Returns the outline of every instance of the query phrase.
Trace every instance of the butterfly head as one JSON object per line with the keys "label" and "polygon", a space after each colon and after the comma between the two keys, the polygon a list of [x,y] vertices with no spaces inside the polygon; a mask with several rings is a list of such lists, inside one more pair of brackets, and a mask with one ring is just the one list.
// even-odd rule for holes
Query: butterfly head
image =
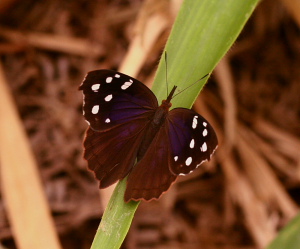
{"label": "butterfly head", "polygon": [[167,98],[167,99],[162,101],[161,107],[162,107],[167,110],[169,110],[169,109],[172,105],[171,100],[177,87],[178,86],[174,86]]}
{"label": "butterfly head", "polygon": [[172,105],[172,103],[167,99],[168,100],[163,100],[161,106],[163,109],[169,110],[169,109]]}

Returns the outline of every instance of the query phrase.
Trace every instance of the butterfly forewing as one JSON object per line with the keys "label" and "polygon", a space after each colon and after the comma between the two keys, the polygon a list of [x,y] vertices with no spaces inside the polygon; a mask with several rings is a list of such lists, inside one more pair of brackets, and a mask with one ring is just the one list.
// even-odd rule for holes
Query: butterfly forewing
{"label": "butterfly forewing", "polygon": [[170,171],[177,175],[190,173],[203,162],[210,159],[210,158],[218,144],[217,137],[211,125],[203,117],[192,110],[183,108],[175,108],[169,112],[169,114],[167,118],[169,138],[169,144],[171,151],[171,164]]}
{"label": "butterfly forewing", "polygon": [[128,122],[132,122],[144,115],[148,115],[151,116],[153,112],[158,106],[156,97],[146,86],[137,80],[121,73],[109,70],[96,70],[88,73],[79,89],[83,90],[84,98],[83,112],[85,118],[93,130],[98,131],[104,131],[116,125]]}

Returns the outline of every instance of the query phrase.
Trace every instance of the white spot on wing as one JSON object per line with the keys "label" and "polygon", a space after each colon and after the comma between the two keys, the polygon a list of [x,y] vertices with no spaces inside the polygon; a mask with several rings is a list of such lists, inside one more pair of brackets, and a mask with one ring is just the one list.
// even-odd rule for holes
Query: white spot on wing
{"label": "white spot on wing", "polygon": [[190,143],[190,148],[194,148],[195,142],[195,140],[193,138]]}
{"label": "white spot on wing", "polygon": [[129,79],[130,82],[133,83],[132,79]]}
{"label": "white spot on wing", "polygon": [[206,142],[204,142],[200,149],[202,152],[206,152],[207,150],[207,146]]}
{"label": "white spot on wing", "polygon": [[119,74],[115,74],[116,79],[117,78],[120,78],[120,75]]}
{"label": "white spot on wing", "polygon": [[188,157],[185,162],[186,166],[189,166],[192,162],[192,157]]}
{"label": "white spot on wing", "polygon": [[93,114],[97,114],[99,110],[99,105],[95,105],[94,107],[93,105],[92,112]]}
{"label": "white spot on wing", "polygon": [[105,121],[105,123],[110,123],[111,121],[108,117]]}
{"label": "white spot on wing", "polygon": [[128,87],[132,85],[133,82],[125,82],[121,87],[122,90],[124,90],[128,88]]}
{"label": "white spot on wing", "polygon": [[93,84],[91,88],[94,92],[98,92],[99,88],[100,88],[100,84]]}
{"label": "white spot on wing", "polygon": [[88,125],[90,126],[90,122],[86,120],[85,120]]}
{"label": "white spot on wing", "polygon": [[112,99],[112,98],[113,97],[111,93],[109,96],[108,94],[105,98],[105,101],[108,102]]}
{"label": "white spot on wing", "polygon": [[177,161],[178,160],[178,156],[175,156],[174,159],[174,161]]}
{"label": "white spot on wing", "polygon": [[198,122],[197,118],[198,120],[198,116],[194,116],[192,123],[192,127],[194,130],[197,126]]}
{"label": "white spot on wing", "polygon": [[208,132],[207,129],[204,129],[203,134],[202,132],[203,137],[207,136]]}
{"label": "white spot on wing", "polygon": [[207,125],[207,123],[205,122],[203,122],[203,126],[206,127]]}
{"label": "white spot on wing", "polygon": [[107,77],[106,79],[106,83],[111,83],[113,79],[112,77]]}

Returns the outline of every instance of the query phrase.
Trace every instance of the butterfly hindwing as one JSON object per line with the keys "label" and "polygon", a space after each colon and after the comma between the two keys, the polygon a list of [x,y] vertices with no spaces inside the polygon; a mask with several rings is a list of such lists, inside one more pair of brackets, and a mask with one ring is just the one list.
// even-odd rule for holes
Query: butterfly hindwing
{"label": "butterfly hindwing", "polygon": [[83,90],[84,100],[83,110],[85,119],[86,119],[92,129],[96,131],[104,131],[112,127],[122,123],[131,122],[150,112],[149,116],[158,106],[157,100],[155,96],[148,87],[137,80],[127,75],[117,72],[109,70],[96,70],[88,73],[78,90]]}
{"label": "butterfly hindwing", "polygon": [[93,171],[96,177],[100,182],[100,188],[105,188],[128,175],[134,164],[139,146],[143,137],[143,132],[148,124],[146,120],[141,119],[129,127],[126,123],[113,128],[111,130],[104,132],[99,132],[93,131],[90,127],[87,131],[84,143],[85,150],[84,153],[84,157],[88,162],[89,169]]}
{"label": "butterfly hindwing", "polygon": [[173,182],[176,180],[177,176],[170,171],[170,150],[168,138],[168,131],[166,126],[162,126],[154,138],[143,158],[135,165],[132,171],[129,175],[127,182],[127,186],[124,198],[127,203],[130,200],[144,200],[148,201],[152,199],[158,199],[162,193],[167,191]]}
{"label": "butterfly hindwing", "polygon": [[166,121],[168,123],[169,143],[171,154],[171,162],[170,171],[177,175],[184,175],[191,172],[203,162],[210,159],[218,144],[217,137],[211,125],[203,117],[192,110],[184,108],[175,108],[169,112]]}

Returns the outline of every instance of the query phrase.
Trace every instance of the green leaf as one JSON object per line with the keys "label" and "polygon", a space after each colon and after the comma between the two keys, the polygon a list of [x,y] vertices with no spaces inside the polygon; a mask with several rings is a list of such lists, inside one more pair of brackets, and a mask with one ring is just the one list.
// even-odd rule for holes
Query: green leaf
{"label": "green leaf", "polygon": [[[257,4],[258,0],[197,0],[195,1],[189,0],[184,1],[169,38],[165,49],[168,55],[168,81],[170,85],[177,85],[181,90],[195,82],[208,73],[211,73],[217,64],[233,44]],[[190,108],[207,80],[207,78],[190,88],[182,94],[172,100],[173,107],[183,107]],[[152,89],[160,101],[166,97],[165,70],[165,61],[161,59]]]}
{"label": "green leaf", "polygon": [[298,214],[278,235],[267,248],[268,249],[299,249],[300,247],[300,214]]}
{"label": "green leaf", "polygon": [[[259,0],[185,0],[182,5],[181,9],[172,30],[166,46],[166,50],[168,54],[168,75],[169,91],[173,85],[177,85],[180,91],[193,83],[208,73],[211,73],[216,65],[228,50],[235,40],[253,11],[258,1]],[[123,198],[126,186],[126,178],[118,184],[106,209],[93,243],[92,249],[116,249],[120,247],[126,235],[139,202],[124,203]],[[176,97],[172,101],[174,107],[191,107],[195,99],[207,80],[206,78]],[[152,89],[159,101],[166,98],[167,93],[165,75],[165,61],[161,59]]]}

